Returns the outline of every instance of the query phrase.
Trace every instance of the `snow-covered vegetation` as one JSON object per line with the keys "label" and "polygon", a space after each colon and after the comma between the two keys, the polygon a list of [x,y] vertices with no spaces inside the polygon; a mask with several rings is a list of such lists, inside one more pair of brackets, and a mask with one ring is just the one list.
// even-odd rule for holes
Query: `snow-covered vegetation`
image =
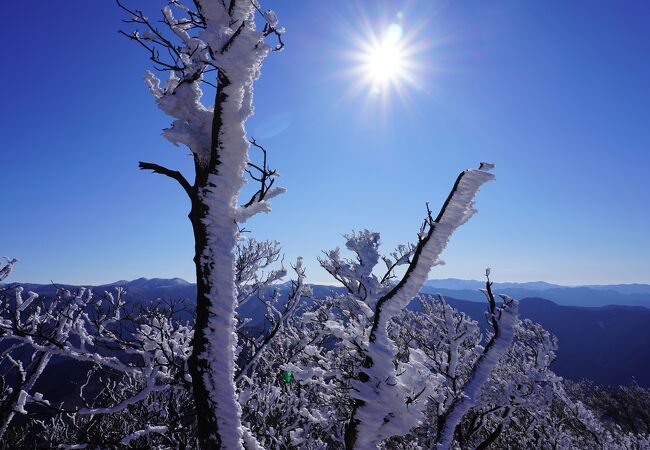
{"label": "snow-covered vegetation", "polygon": [[[485,287],[487,332],[482,334],[480,324],[452,308],[442,297],[422,296],[388,320],[386,358],[369,370],[368,357],[377,300],[396,287],[394,269],[412,260],[415,246],[401,246],[389,255],[379,256],[379,234],[365,231],[348,235],[346,245],[356,258],[342,258],[339,250],[329,251],[320,263],[342,281],[348,293],[316,298],[304,283],[305,273],[300,260],[293,266],[294,278],[285,289],[271,283],[284,274],[284,269],[269,269],[279,256],[277,244],[245,240],[237,247],[237,291],[240,304],[256,302],[265,309],[264,323],[251,326],[246,317],[239,317],[236,382],[242,422],[248,431],[245,448],[386,448],[598,448],[643,449],[649,444],[643,405],[650,393],[637,386],[610,391],[585,383],[567,385],[549,369],[557,346],[556,339],[537,324],[517,318],[517,302],[506,297],[498,304],[487,281]],[[48,445],[64,448],[98,448],[132,446],[139,448],[198,448],[196,411],[188,365],[194,323],[185,304],[175,302],[128,305],[128,294],[119,289],[96,298],[92,292],[60,290],[54,299],[41,298],[16,286],[2,291],[0,324],[2,349],[0,403],[4,449]],[[40,377],[47,374],[48,364],[68,366],[67,379],[55,383],[71,383],[64,397],[47,399],[54,380],[43,380],[44,393],[33,389]],[[366,260],[373,265],[381,260],[386,265],[380,276],[368,271]],[[351,443],[350,430],[356,430],[357,439]],[[6,277],[11,269],[3,266]]]}
{"label": "snow-covered vegetation", "polygon": [[[123,289],[98,294],[88,289],[60,289],[48,299],[8,284],[0,293],[0,432],[3,447],[114,448],[336,449],[505,448],[648,448],[647,431],[604,424],[583,402],[568,394],[562,380],[549,369],[557,346],[554,338],[537,324],[518,318],[518,302],[504,295],[497,302],[487,270],[485,287],[487,332],[482,332],[478,323],[451,307],[443,298],[418,295],[454,231],[474,215],[474,199],[481,185],[494,179],[489,162],[461,173],[436,217],[428,208],[415,242],[382,256],[379,234],[366,230],[349,234],[345,246],[353,257],[347,257],[338,249],[326,252],[320,263],[347,291],[317,299],[306,282],[302,259],[289,266],[294,276],[286,290],[277,284],[288,275],[276,242],[259,242],[241,232],[244,223],[255,214],[270,211],[269,200],[285,191],[274,185],[276,172],[268,168],[265,148],[246,137],[245,122],[252,113],[253,84],[269,51],[283,49],[282,30],[273,11],[262,11],[256,0],[195,0],[190,7],[174,0],[163,7],[161,23],[121,4],[135,30],[123,34],[146,49],[156,69],[168,73],[166,82],[149,72],[145,79],[160,109],[174,120],[163,136],[190,149],[195,169],[192,184],[180,172],[142,161],[140,167],[175,179],[189,197],[196,250],[197,300],[191,304],[171,300],[132,305]],[[247,202],[238,199],[247,174],[260,187]],[[242,311],[253,302],[264,310],[263,323],[253,323]],[[204,105],[202,86],[207,83],[215,92],[214,104]],[[16,260],[8,260],[0,269],[0,282],[9,277]],[[249,160],[249,143],[262,152],[262,163]],[[57,372],[62,379],[43,378]]]}

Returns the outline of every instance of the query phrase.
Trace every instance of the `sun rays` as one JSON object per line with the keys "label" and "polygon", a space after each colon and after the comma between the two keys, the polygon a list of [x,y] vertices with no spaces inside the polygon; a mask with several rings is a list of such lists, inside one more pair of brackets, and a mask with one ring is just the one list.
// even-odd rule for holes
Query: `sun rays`
{"label": "sun rays", "polygon": [[346,59],[350,62],[345,76],[351,81],[347,96],[348,101],[361,98],[365,100],[366,107],[374,109],[379,105],[385,113],[392,102],[397,100],[407,104],[412,96],[422,93],[423,80],[425,71],[429,69],[424,57],[429,46],[429,40],[422,36],[422,25],[407,24],[404,15],[401,11],[390,20],[372,21],[365,17],[358,23],[356,30],[352,33],[352,48],[346,52]]}

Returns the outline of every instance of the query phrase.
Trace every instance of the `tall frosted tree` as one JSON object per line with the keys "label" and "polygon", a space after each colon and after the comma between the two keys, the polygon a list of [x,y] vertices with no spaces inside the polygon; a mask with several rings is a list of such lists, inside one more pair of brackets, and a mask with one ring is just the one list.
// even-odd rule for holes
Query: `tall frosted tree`
{"label": "tall frosted tree", "polygon": [[[248,160],[249,141],[246,136],[245,122],[252,113],[253,83],[259,76],[262,62],[271,50],[282,49],[281,33],[275,13],[261,10],[256,0],[194,0],[190,6],[171,0],[162,10],[162,25],[151,20],[141,12],[117,3],[130,14],[127,22],[136,27],[135,31],[122,33],[146,49],[157,70],[168,72],[165,83],[149,71],[145,79],[160,109],[173,118],[172,125],[162,133],[170,142],[190,148],[194,163],[194,180],[192,184],[180,172],[148,162],[140,162],[140,168],[168,176],[177,181],[189,197],[191,204],[189,216],[195,240],[195,261],[197,282],[196,321],[192,354],[189,363],[198,423],[199,442],[202,448],[242,448],[245,440],[248,448],[254,446],[253,439],[241,423],[241,409],[237,398],[234,380],[235,371],[236,333],[235,249],[241,224],[257,213],[270,211],[269,199],[283,192],[283,188],[273,187],[274,173],[266,165],[266,151],[263,164],[253,164]],[[246,202],[239,202],[240,190],[245,183],[246,172],[259,184],[259,190]],[[214,91],[213,105],[203,103],[203,89],[207,83]],[[277,40],[274,49],[265,43],[267,36]],[[262,30],[256,29],[256,19],[264,23]]]}

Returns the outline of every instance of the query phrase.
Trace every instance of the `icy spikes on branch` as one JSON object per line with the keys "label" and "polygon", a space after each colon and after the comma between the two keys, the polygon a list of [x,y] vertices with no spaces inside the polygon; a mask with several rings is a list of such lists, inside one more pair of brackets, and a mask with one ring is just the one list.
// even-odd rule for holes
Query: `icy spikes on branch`
{"label": "icy spikes on branch", "polygon": [[11,259],[5,256],[6,257],[2,257],[6,260],[6,264],[2,267],[0,269],[0,282],[1,282],[9,276],[13,268],[13,265],[18,261],[15,257]]}
{"label": "icy spikes on branch", "polygon": [[[167,311],[154,307],[143,311],[136,317],[125,313],[126,303],[122,297],[124,290],[117,288],[116,296],[106,295],[103,303],[95,301],[91,290],[80,288],[74,295],[66,290],[59,290],[55,298],[45,302],[32,292],[27,299],[23,298],[23,287],[15,289],[16,302],[0,311],[0,335],[2,340],[18,342],[0,354],[0,364],[5,359],[14,365],[17,375],[10,393],[0,397],[0,437],[5,433],[16,412],[22,413],[30,401],[72,415],[79,421],[84,414],[111,414],[120,413],[129,406],[147,400],[151,411],[151,399],[187,383],[187,360],[191,352],[192,329],[176,320],[172,303]],[[31,395],[31,391],[53,356],[89,363],[122,374],[121,382],[128,379],[135,380],[134,386],[120,385],[120,395],[111,399],[115,403],[101,407],[73,408],[53,407],[38,393]],[[17,357],[31,346],[31,356],[25,363]],[[82,388],[80,393],[83,403],[87,404]],[[110,355],[105,354],[105,348],[111,349]],[[135,331],[124,334],[125,329]]]}
{"label": "icy spikes on branch", "polygon": [[384,440],[393,436],[404,435],[422,420],[425,402],[417,402],[418,398],[426,398],[425,388],[420,391],[406,394],[409,384],[402,384],[408,377],[412,383],[417,377],[423,378],[423,366],[413,352],[414,360],[404,365],[399,373],[394,361],[398,350],[388,335],[388,325],[420,291],[432,267],[440,263],[439,256],[446,246],[453,232],[474,214],[474,197],[485,182],[494,180],[494,176],[486,170],[474,169],[461,172],[438,215],[434,220],[429,208],[416,246],[405,274],[397,284],[372,303],[373,309],[372,325],[367,340],[364,344],[364,360],[353,386],[355,402],[351,418],[345,430],[345,448],[374,449]]}
{"label": "icy spikes on branch", "polygon": [[[188,195],[192,206],[189,216],[194,231],[197,286],[196,325],[193,354],[189,361],[198,421],[198,435],[201,447],[241,449],[244,434],[235,384],[237,345],[235,308],[239,305],[236,293],[235,251],[240,231],[239,225],[256,214],[270,211],[269,200],[285,191],[273,185],[276,173],[266,166],[266,151],[262,148],[264,160],[262,165],[251,164],[248,153],[250,142],[246,137],[245,122],[253,112],[253,84],[260,74],[262,62],[272,49],[265,41],[268,36],[277,38],[276,51],[283,47],[277,16],[272,11],[262,12],[256,0],[194,0],[195,11],[175,0],[163,9],[163,24],[168,28],[162,31],[139,11],[132,11],[120,4],[134,18],[132,22],[150,34],[123,34],[147,50],[155,68],[170,73],[165,86],[150,72],[145,79],[160,109],[173,118],[172,126],[164,131],[164,136],[173,143],[187,145],[194,159],[194,184],[190,183],[181,173],[152,163],[140,162],[140,168],[165,175],[177,181]],[[261,187],[248,203],[239,204],[240,191],[246,182],[246,172]],[[202,101],[202,83],[215,87],[214,104],[205,106]],[[261,14],[265,24],[263,31],[256,30],[256,14]],[[248,170],[249,166],[258,169],[260,173]]]}
{"label": "icy spikes on branch", "polygon": [[344,235],[346,242],[346,248],[354,253],[355,259],[342,258],[338,249],[327,251],[324,258],[318,258],[320,265],[347,289],[350,294],[374,308],[374,303],[383,290],[382,282],[372,273],[380,258],[379,250],[380,240],[379,233],[365,230]]}
{"label": "icy spikes on branch", "polygon": [[[451,448],[456,428],[467,411],[476,404],[480,393],[500,359],[504,356],[512,344],[514,337],[515,326],[518,319],[518,302],[504,295],[501,296],[504,301],[498,308],[491,290],[492,282],[487,277],[485,294],[488,299],[489,310],[493,332],[492,336],[485,346],[482,353],[477,362],[468,381],[463,389],[463,396],[455,399],[441,419],[437,438],[438,448],[446,450]],[[485,275],[490,275],[487,269]]]}

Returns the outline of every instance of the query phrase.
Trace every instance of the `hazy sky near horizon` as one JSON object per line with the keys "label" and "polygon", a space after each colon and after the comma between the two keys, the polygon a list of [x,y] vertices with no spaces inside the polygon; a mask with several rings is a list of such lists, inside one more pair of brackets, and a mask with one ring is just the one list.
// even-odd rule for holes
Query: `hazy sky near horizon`
{"label": "hazy sky near horizon", "polygon": [[[247,124],[248,133],[266,146],[288,192],[273,201],[273,213],[256,218],[246,226],[256,238],[280,240],[288,262],[304,256],[310,282],[332,281],[315,261],[321,251],[344,245],[343,233],[366,228],[381,232],[385,250],[415,239],[428,201],[437,212],[459,172],[484,160],[496,163],[497,182],[486,185],[477,198],[478,215],[456,232],[443,256],[447,264],[433,269],[430,278],[480,278],[488,265],[496,282],[541,280],[563,284],[650,283],[650,190],[648,186],[650,148],[650,3],[579,0],[569,2],[473,1],[274,1],[263,2],[264,8],[273,8],[286,28],[284,52],[270,54],[255,88],[255,115]],[[187,215],[190,207],[180,188],[168,178],[137,170],[138,160],[156,162],[192,174],[187,149],[174,147],[159,135],[171,120],[159,112],[141,77],[151,67],[144,51],[116,33],[124,16],[113,2],[72,0],[64,2],[10,2],[4,5],[0,43],[3,52],[0,167],[3,195],[0,228],[0,254],[19,258],[12,281],[94,284],[141,277],[181,277],[194,282],[192,234]],[[392,24],[402,28],[401,44],[411,53],[404,71],[409,81],[377,91],[362,79],[357,57],[363,56],[369,33],[380,35]],[[154,17],[163,2],[127,1]]]}

